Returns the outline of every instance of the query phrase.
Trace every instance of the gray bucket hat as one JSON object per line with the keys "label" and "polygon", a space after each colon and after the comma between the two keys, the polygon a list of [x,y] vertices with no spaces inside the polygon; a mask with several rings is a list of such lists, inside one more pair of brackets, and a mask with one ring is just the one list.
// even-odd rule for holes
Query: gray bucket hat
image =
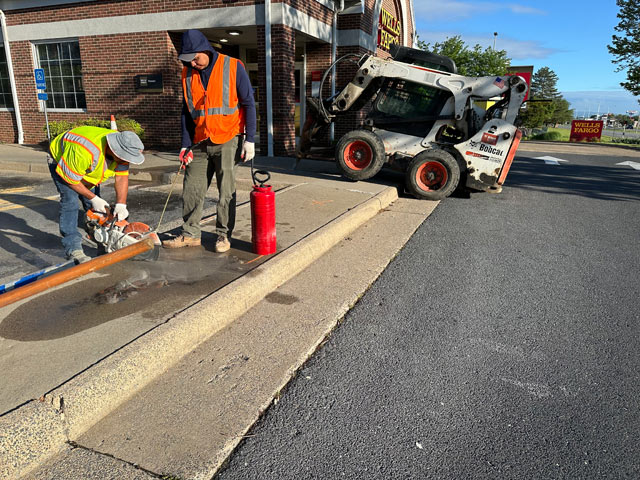
{"label": "gray bucket hat", "polygon": [[139,137],[133,131],[112,132],[106,136],[107,141],[110,148],[117,157],[132,164],[137,165],[142,164],[145,158],[143,154],[144,146]]}

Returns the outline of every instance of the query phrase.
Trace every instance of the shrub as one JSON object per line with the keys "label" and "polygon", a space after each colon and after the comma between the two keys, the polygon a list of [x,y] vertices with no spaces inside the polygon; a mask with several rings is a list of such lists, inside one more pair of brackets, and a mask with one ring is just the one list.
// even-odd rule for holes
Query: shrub
{"label": "shrub", "polygon": [[91,126],[105,128],[110,128],[110,120],[104,120],[90,117],[84,120],[77,122],[76,121],[75,127],[80,126]]}
{"label": "shrub", "polygon": [[640,138],[613,138],[611,143],[617,143],[635,145],[640,145]]}
{"label": "shrub", "polygon": [[[71,122],[64,120],[60,121],[55,121],[49,122],[49,128],[50,134],[52,139],[56,137],[60,134],[65,132],[69,130],[74,126]],[[47,129],[47,125],[44,125],[43,130],[46,134]]]}
{"label": "shrub", "polygon": [[548,131],[550,132],[546,132],[535,135],[530,139],[534,140],[558,141],[562,139],[562,136],[560,132],[554,131]]}
{"label": "shrub", "polygon": [[[104,120],[92,117],[73,123],[66,120],[48,122],[51,136],[52,139],[62,133],[79,126],[92,126],[106,128],[110,128],[110,120]],[[116,120],[117,126],[119,131],[132,131],[138,135],[142,140],[144,137],[144,130],[140,124],[132,118],[124,117]],[[42,129],[46,133],[46,124]]]}
{"label": "shrub", "polygon": [[130,118],[125,117],[116,120],[117,126],[119,131],[132,131],[138,135],[142,139],[144,139],[144,130],[138,122]]}

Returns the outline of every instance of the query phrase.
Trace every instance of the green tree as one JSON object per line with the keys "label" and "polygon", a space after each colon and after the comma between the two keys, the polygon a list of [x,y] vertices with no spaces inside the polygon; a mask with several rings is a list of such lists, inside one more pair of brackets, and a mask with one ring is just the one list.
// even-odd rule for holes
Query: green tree
{"label": "green tree", "polygon": [[640,29],[639,25],[640,13],[640,0],[617,0],[617,5],[621,8],[617,16],[620,20],[619,24],[614,29],[622,35],[612,35],[612,44],[608,46],[609,53],[617,57],[611,62],[618,64],[617,71],[621,71],[626,69],[627,81],[621,83],[621,86],[635,95],[640,95]]}
{"label": "green tree", "polygon": [[555,100],[561,98],[561,96],[556,87],[558,79],[557,75],[549,68],[545,66],[537,70],[532,77],[530,97],[540,100]]}
{"label": "green tree", "polygon": [[519,115],[522,125],[529,128],[538,128],[550,122],[555,110],[555,104],[551,101],[544,101],[540,102],[527,102],[526,109],[521,110]]}
{"label": "green tree", "polygon": [[550,123],[561,124],[569,122],[573,119],[574,115],[574,110],[569,108],[570,106],[569,102],[563,98],[560,98],[553,100],[554,111],[553,112],[550,119]]}
{"label": "green tree", "polygon": [[537,128],[547,124],[565,123],[573,118],[573,110],[569,109],[569,102],[564,99],[557,89],[558,76],[550,68],[545,66],[537,70],[532,77],[530,96],[526,108],[519,114],[523,125],[530,128]]}
{"label": "green tree", "polygon": [[506,51],[489,48],[484,49],[477,43],[472,49],[464,42],[460,36],[447,37],[443,42],[437,42],[432,45],[421,40],[418,40],[418,47],[423,50],[451,58],[455,63],[458,69],[458,74],[465,76],[475,77],[484,76],[501,76],[505,74],[510,64],[510,60],[506,55]]}

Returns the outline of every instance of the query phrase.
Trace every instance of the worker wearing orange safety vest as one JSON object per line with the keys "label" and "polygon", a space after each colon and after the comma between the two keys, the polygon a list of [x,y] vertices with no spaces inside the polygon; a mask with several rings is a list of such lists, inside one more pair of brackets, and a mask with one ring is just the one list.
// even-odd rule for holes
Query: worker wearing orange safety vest
{"label": "worker wearing orange safety vest", "polygon": [[251,160],[255,154],[254,140],[256,125],[256,115],[253,91],[247,72],[239,60],[219,53],[213,49],[204,35],[199,30],[187,30],[182,37],[182,46],[179,58],[183,63],[182,80],[184,99],[182,117],[182,145],[180,159],[185,168],[183,195],[183,219],[182,234],[163,243],[166,248],[176,248],[201,245],[201,231],[200,224],[205,196],[214,174],[219,192],[219,200],[217,206],[215,252],[224,252],[230,249],[230,240],[235,223],[236,198],[235,185],[235,166],[238,162]]}
{"label": "worker wearing orange safety vest", "polygon": [[104,128],[89,126],[81,126],[58,135],[50,144],[49,168],[53,180],[60,195],[59,226],[66,257],[80,263],[89,260],[82,247],[82,237],[78,230],[78,197],[82,201],[85,211],[91,208],[97,212],[105,212],[110,204],[99,196],[99,184],[110,178],[115,177],[116,204],[113,211],[114,216],[119,220],[125,219],[128,215],[126,204],[128,185],[129,164],[141,164],[144,160],[143,152],[144,146],[139,137],[132,131],[119,132]]}

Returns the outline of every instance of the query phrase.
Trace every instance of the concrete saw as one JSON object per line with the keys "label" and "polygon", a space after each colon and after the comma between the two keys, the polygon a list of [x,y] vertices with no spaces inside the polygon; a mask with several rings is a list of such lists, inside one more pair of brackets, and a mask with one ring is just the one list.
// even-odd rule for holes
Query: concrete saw
{"label": "concrete saw", "polygon": [[110,211],[106,213],[96,212],[90,208],[86,213],[86,230],[92,240],[107,253],[109,253],[130,245],[149,237],[153,238],[154,244],[154,248],[134,257],[133,260],[144,260],[153,261],[158,260],[161,242],[156,232],[151,230],[149,226],[141,222],[129,222],[126,220],[117,221]]}

